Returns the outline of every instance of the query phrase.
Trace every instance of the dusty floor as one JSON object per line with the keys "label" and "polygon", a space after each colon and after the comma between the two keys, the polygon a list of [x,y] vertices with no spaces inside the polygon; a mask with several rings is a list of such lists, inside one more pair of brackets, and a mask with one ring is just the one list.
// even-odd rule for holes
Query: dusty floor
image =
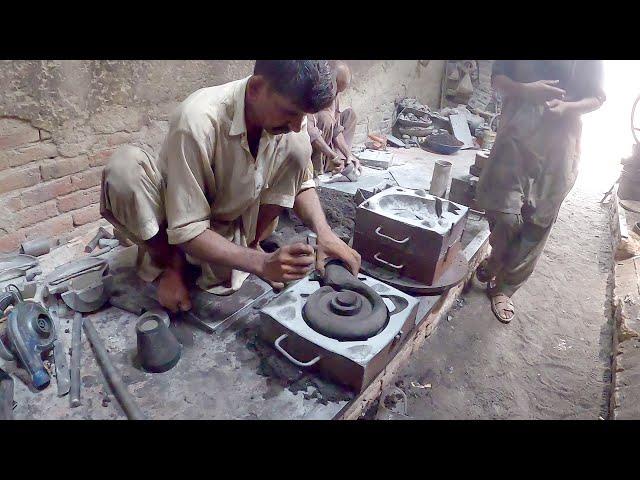
{"label": "dusty floor", "polygon": [[[407,393],[409,417],[416,419],[590,419],[607,418],[610,376],[611,328],[607,288],[611,266],[611,253],[606,210],[597,203],[602,195],[583,186],[580,180],[564,204],[543,255],[532,277],[514,296],[518,316],[507,326],[495,319],[481,284],[476,282],[451,313],[447,321],[443,321],[406,368],[399,373],[397,385]],[[411,387],[412,380],[422,385],[431,384],[431,388]]]}

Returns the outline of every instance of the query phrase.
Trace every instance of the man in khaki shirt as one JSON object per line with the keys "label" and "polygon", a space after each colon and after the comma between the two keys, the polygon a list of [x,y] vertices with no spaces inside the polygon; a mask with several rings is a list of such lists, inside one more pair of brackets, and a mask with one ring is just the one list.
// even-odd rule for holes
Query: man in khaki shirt
{"label": "man in khaki shirt", "polygon": [[[142,277],[151,282],[159,275],[158,296],[161,304],[173,311],[191,309],[186,278],[187,264],[199,265],[201,272],[197,282],[199,287],[216,294],[227,294],[239,289],[249,274],[254,273],[275,286],[304,277],[315,264],[322,271],[326,257],[340,258],[346,262],[354,274],[360,269],[360,256],[337,237],[327,224],[312,181],[311,146],[305,126],[305,114],[316,112],[331,104],[335,98],[336,86],[327,61],[297,60],[258,60],[252,76],[222,85],[198,90],[187,98],[171,116],[168,134],[157,157],[136,147],[126,146],[115,152],[103,171],[100,213],[140,246],[139,265]],[[283,208],[291,208],[317,235],[318,252],[314,259],[313,247],[300,243],[286,246],[270,254],[260,250],[259,243],[271,233]]]}

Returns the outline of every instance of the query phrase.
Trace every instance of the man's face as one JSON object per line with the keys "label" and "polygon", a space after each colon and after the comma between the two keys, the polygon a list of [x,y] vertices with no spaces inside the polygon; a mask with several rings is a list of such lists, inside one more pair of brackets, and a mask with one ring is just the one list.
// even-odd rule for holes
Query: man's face
{"label": "man's face", "polygon": [[292,131],[298,133],[301,129],[306,113],[303,111],[287,98],[279,94],[265,84],[263,92],[259,95],[257,105],[259,109],[262,123],[262,128],[273,135],[284,134]]}

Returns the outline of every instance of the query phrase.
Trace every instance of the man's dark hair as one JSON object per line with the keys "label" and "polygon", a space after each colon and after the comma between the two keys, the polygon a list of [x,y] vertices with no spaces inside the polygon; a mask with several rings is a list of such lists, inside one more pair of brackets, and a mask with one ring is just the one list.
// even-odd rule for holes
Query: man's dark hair
{"label": "man's dark hair", "polygon": [[308,113],[315,113],[329,106],[335,97],[335,85],[332,71],[328,60],[257,60],[254,69],[254,75],[259,75],[264,77],[276,92],[286,97],[304,111]]}

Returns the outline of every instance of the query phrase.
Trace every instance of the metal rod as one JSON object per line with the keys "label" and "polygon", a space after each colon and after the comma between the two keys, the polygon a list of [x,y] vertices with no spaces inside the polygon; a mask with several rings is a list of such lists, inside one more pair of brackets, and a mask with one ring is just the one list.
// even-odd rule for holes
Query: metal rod
{"label": "metal rod", "polygon": [[70,379],[71,383],[70,390],[70,404],[71,408],[75,408],[81,404],[80,397],[80,367],[82,348],[82,330],[83,318],[81,312],[75,312],[73,320],[72,331],[72,347],[70,365]]}
{"label": "metal rod", "polygon": [[135,420],[144,420],[146,418],[127,389],[125,385],[110,359],[108,354],[92,322],[87,318],[85,318],[83,324],[85,332],[94,350],[97,359],[102,368],[104,374],[111,386],[113,390],[114,395],[120,404],[128,419]]}

